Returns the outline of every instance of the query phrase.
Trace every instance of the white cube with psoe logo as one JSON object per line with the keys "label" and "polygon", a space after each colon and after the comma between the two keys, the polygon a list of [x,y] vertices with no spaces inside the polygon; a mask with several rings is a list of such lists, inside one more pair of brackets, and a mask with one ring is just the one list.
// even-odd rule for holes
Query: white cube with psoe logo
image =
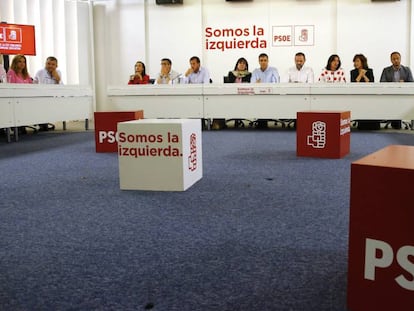
{"label": "white cube with psoe logo", "polygon": [[119,167],[120,189],[125,190],[181,191],[185,191],[195,183],[202,178],[202,148],[201,125],[200,119],[143,119],[118,123],[118,153]]}

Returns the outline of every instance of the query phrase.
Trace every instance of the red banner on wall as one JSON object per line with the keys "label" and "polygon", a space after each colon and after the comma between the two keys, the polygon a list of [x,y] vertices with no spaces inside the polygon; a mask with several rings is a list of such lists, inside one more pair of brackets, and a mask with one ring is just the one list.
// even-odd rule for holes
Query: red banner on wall
{"label": "red banner on wall", "polygon": [[14,24],[0,23],[0,54],[14,55],[18,54],[31,55],[36,55],[35,38],[35,27],[32,25],[24,25]]}

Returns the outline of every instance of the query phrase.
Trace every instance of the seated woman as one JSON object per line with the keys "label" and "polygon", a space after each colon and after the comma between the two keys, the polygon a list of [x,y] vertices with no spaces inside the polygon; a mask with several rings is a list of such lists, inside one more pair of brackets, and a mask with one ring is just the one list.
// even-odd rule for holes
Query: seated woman
{"label": "seated woman", "polygon": [[354,68],[350,73],[351,78],[351,82],[374,82],[374,79],[373,70],[369,68],[367,62],[367,58],[362,54],[356,54],[353,59],[354,67]]}
{"label": "seated woman", "polygon": [[[374,82],[374,78],[373,69],[369,68],[367,62],[367,58],[362,54],[356,54],[353,59],[354,69],[350,71],[351,82],[361,82],[363,83]],[[357,128],[360,130],[376,130],[380,129],[380,120],[357,120]]]}
{"label": "seated woman", "polygon": [[[33,80],[28,72],[26,62],[26,57],[21,54],[17,54],[19,55],[15,55],[13,59],[10,67],[7,73],[7,82],[10,83],[17,83],[32,84]],[[21,134],[25,134],[26,132],[26,127],[21,125],[18,129],[18,133]]]}
{"label": "seated woman", "polygon": [[250,83],[250,78],[251,80],[252,73],[248,71],[248,63],[246,59],[242,57],[238,59],[235,66],[233,71],[228,72],[228,82],[231,83]]}
{"label": "seated woman", "polygon": [[7,73],[7,79],[8,83],[19,83],[32,84],[33,80],[28,72],[26,64],[26,57],[23,55],[19,54],[13,57],[12,63]]}
{"label": "seated woman", "polygon": [[[250,78],[251,80],[252,73],[248,71],[248,63],[246,59],[242,57],[238,59],[236,63],[233,71],[229,71],[228,75],[225,82],[228,83],[250,83]],[[226,127],[225,120],[226,119],[213,119],[212,128],[213,129],[219,129],[224,128]],[[236,128],[237,127],[241,121],[236,119],[235,124]]]}
{"label": "seated woman", "polygon": [[341,62],[339,56],[335,54],[334,54],[329,57],[327,64],[325,68],[323,68],[318,80],[319,82],[336,83],[342,83],[346,82],[346,80],[344,71],[341,67]]}
{"label": "seated woman", "polygon": [[130,80],[128,82],[129,85],[136,84],[148,84],[150,83],[150,79],[149,75],[146,74],[145,64],[142,62],[141,61],[137,61],[135,65],[135,74],[130,76]]}

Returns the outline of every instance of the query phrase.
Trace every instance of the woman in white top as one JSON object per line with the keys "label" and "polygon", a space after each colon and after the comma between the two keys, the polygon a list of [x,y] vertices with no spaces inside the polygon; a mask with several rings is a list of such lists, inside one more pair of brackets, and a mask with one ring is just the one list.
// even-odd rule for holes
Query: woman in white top
{"label": "woman in white top", "polygon": [[341,67],[341,62],[339,56],[335,54],[334,54],[329,57],[326,67],[322,70],[318,80],[319,82],[336,83],[344,83],[346,82],[345,73],[343,69]]}

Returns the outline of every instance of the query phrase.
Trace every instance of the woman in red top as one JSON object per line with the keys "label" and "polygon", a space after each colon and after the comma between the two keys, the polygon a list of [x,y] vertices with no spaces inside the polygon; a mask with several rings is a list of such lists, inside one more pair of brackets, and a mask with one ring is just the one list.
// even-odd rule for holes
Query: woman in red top
{"label": "woman in red top", "polygon": [[150,82],[150,78],[148,74],[147,76],[145,69],[145,65],[143,62],[139,61],[137,61],[135,65],[135,74],[130,76],[130,79],[128,83],[129,85],[134,84],[149,84]]}

